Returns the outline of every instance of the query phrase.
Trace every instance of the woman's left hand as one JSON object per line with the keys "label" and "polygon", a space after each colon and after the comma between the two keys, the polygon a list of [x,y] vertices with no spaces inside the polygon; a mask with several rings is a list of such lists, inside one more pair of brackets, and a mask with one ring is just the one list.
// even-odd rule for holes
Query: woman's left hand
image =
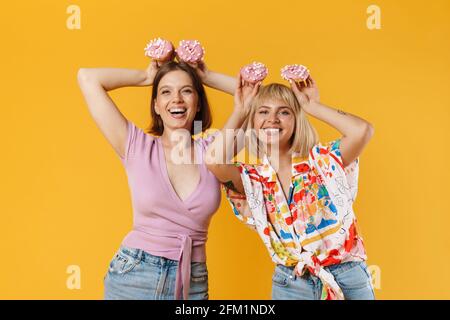
{"label": "woman's left hand", "polygon": [[304,82],[297,82],[290,80],[291,87],[298,101],[303,109],[307,112],[310,106],[315,103],[319,103],[320,99],[319,91],[317,86],[314,80],[313,80],[311,76]]}

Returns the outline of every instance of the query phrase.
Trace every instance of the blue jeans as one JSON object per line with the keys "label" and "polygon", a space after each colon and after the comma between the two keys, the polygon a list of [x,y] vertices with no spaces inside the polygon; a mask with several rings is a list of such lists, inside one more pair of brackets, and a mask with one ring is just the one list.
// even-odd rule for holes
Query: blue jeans
{"label": "blue jeans", "polygon": [[[318,300],[321,298],[322,284],[319,278],[313,275],[307,270],[303,276],[297,276],[293,274],[294,267],[288,267],[278,264],[275,269],[272,280],[272,299],[277,300]],[[365,262],[348,262],[344,263],[325,267],[326,270],[332,273],[336,281],[342,290],[346,300],[375,300],[375,297],[371,281],[371,277],[369,273]]]}
{"label": "blue jeans", "polygon": [[[174,300],[176,275],[178,266],[178,261],[167,259],[166,258],[152,255],[142,250],[121,246],[119,250],[110,263],[108,271],[104,279],[104,300]],[[208,291],[208,274],[206,263],[198,262],[191,262],[191,276],[189,296],[189,300],[206,300],[209,298]]]}

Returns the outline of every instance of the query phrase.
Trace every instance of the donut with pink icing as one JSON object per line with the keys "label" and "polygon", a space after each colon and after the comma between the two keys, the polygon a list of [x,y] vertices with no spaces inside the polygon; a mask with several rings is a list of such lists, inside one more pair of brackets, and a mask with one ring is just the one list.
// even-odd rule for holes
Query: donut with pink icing
{"label": "donut with pink icing", "polygon": [[241,67],[240,73],[243,79],[248,82],[252,83],[256,83],[264,80],[268,74],[268,70],[266,66],[262,63],[258,62],[254,62],[252,63],[247,65],[242,68]]}
{"label": "donut with pink icing", "polygon": [[195,40],[181,40],[177,49],[176,50],[177,55],[179,58],[181,60],[188,63],[195,63],[199,62],[203,59],[205,52],[204,48],[202,46],[199,41]]}
{"label": "donut with pink icing", "polygon": [[155,39],[150,41],[147,45],[144,50],[145,52],[145,56],[147,56],[155,60],[163,62],[170,60],[173,56],[174,48],[171,42],[163,39],[161,38],[157,38]]}
{"label": "donut with pink icing", "polygon": [[288,80],[292,80],[297,82],[306,81],[308,78],[310,74],[308,68],[302,65],[295,64],[293,65],[287,65],[281,69],[281,75],[283,79]]}

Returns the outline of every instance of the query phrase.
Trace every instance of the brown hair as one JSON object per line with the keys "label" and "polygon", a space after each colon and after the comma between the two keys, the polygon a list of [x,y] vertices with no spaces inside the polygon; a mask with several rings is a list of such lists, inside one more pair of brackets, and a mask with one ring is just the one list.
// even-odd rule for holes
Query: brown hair
{"label": "brown hair", "polygon": [[191,79],[195,90],[198,95],[198,100],[200,111],[196,113],[196,115],[190,131],[192,135],[199,133],[194,131],[194,121],[201,121],[202,127],[202,132],[210,128],[212,122],[212,118],[210,109],[205,90],[201,80],[194,68],[183,62],[169,61],[161,66],[154,78],[152,91],[150,111],[152,122],[147,130],[148,133],[159,136],[164,132],[164,125],[162,120],[155,110],[155,102],[157,95],[159,83],[164,76],[171,71],[180,70],[186,72]]}

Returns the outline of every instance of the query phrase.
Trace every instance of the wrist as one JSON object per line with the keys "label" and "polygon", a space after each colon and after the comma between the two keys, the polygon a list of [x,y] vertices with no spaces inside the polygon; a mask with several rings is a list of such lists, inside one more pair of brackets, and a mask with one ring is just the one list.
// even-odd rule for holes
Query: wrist
{"label": "wrist", "polygon": [[243,122],[244,121],[246,117],[246,113],[245,111],[241,109],[237,109],[235,108],[232,113],[231,117],[241,122]]}
{"label": "wrist", "polygon": [[140,86],[151,86],[152,84],[152,79],[149,74],[146,70],[142,70],[142,72],[140,76],[141,81],[137,84]]}
{"label": "wrist", "polygon": [[210,87],[212,86],[211,75],[212,72],[208,70],[206,70],[202,73],[204,74],[201,80],[202,80],[203,84]]}
{"label": "wrist", "polygon": [[318,101],[310,101],[301,105],[301,106],[308,115],[311,111],[312,110],[316,108],[320,105],[320,102]]}

